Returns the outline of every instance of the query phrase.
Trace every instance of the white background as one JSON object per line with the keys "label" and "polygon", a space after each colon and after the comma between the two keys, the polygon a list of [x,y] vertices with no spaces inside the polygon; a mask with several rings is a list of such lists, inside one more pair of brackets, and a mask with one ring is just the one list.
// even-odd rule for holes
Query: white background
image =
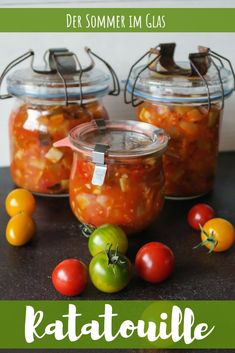
{"label": "white background", "polygon": [[[188,52],[194,52],[198,45],[202,45],[207,46],[229,58],[235,67],[235,33],[155,33],[53,33],[0,33],[0,40],[1,53],[0,58],[0,72],[12,60],[26,51],[31,48],[37,53],[36,60],[39,62],[44,51],[51,47],[67,47],[78,54],[84,61],[83,50],[84,45],[90,47],[96,52],[105,58],[113,66],[121,80],[125,79],[131,64],[148,49],[162,42],[177,42],[176,59],[187,59]],[[114,2],[107,0],[102,2],[98,1],[79,2],[80,7],[99,7],[103,6],[122,7],[181,7],[212,7],[234,7],[235,1],[231,0],[218,1],[214,0],[193,0],[137,1]],[[220,150],[235,150],[235,94],[226,101],[223,125],[222,125]],[[0,166],[9,165],[8,142],[8,118],[12,105],[14,104],[13,99],[0,101],[1,122],[0,125],[0,139],[1,143]],[[110,97],[105,100],[111,119],[120,118],[129,119],[134,117],[134,112],[132,108],[123,103],[123,93],[118,98]],[[34,4],[38,5],[37,1],[31,0],[20,1],[0,0],[0,6],[21,5],[27,6]],[[56,0],[57,6],[66,7],[77,7],[77,1],[70,0],[66,2]],[[40,1],[41,6],[45,6],[45,2],[49,6],[55,6],[55,1],[52,0],[48,1]]]}

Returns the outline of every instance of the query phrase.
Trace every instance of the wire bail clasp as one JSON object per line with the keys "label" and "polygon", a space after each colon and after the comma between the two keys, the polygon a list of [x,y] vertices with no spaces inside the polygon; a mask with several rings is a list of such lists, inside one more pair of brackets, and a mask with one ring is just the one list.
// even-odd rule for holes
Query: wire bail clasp
{"label": "wire bail clasp", "polygon": [[[73,102],[69,102],[68,87],[66,79],[66,74],[75,74],[79,72],[79,78],[80,100],[81,106],[83,102],[82,85],[82,78],[83,70],[81,65],[75,53],[70,51],[66,48],[51,48],[45,52],[44,57],[44,61],[48,69],[44,70],[40,70],[36,69],[32,66],[32,70],[37,73],[42,74],[58,74],[64,86],[65,102],[66,105],[74,103]],[[47,53],[49,58],[46,60]],[[79,70],[77,68],[78,65]]]}
{"label": "wire bail clasp", "polygon": [[116,96],[118,96],[120,93],[120,85],[119,80],[116,73],[110,64],[106,61],[91,50],[90,48],[86,47],[85,46],[85,51],[86,51],[91,60],[93,60],[92,56],[93,56],[103,63],[105,65],[109,72],[112,78],[113,86],[113,87],[109,93],[109,95]]}
{"label": "wire bail clasp", "polygon": [[[20,56],[8,64],[4,70],[3,71],[0,77],[0,91],[1,93],[2,84],[4,79],[9,72],[13,68],[22,62],[31,57],[32,57],[32,61],[34,56],[34,52],[33,50],[29,50],[29,51]],[[0,99],[3,99],[1,100],[12,98],[12,95],[7,93],[5,94],[1,94],[0,92]]]}
{"label": "wire bail clasp", "polygon": [[[143,103],[143,101],[138,101],[138,99],[134,97],[134,93],[137,81],[141,74],[143,72],[148,68],[156,61],[159,59],[160,54],[158,48],[156,47],[157,48],[152,48],[149,50],[134,63],[131,67],[125,84],[124,91],[124,101],[126,104],[130,104],[131,103],[133,107],[137,107],[139,105]],[[145,66],[139,71],[135,79],[131,92],[131,97],[129,100],[127,97],[128,88],[130,80],[131,75],[133,71],[137,64],[143,60],[147,55],[151,55],[149,54],[155,54],[155,58],[152,60]]]}
{"label": "wire bail clasp", "polygon": [[[176,64],[174,60],[174,55],[176,44],[174,43],[162,43],[148,51],[131,66],[125,86],[124,95],[124,100],[126,104],[132,103],[133,108],[143,103],[135,95],[136,86],[141,74],[148,69],[154,74],[184,76],[193,77],[197,78],[198,76],[203,81],[206,90],[208,105],[208,112],[211,108],[211,96],[210,87],[206,75],[211,65],[213,65],[217,73],[221,92],[221,108],[224,109],[224,103],[225,95],[223,81],[221,75],[221,70],[224,66],[224,61],[228,64],[232,73],[234,82],[233,89],[235,91],[235,74],[231,62],[225,57],[210,50],[210,48],[199,46],[198,48],[198,52],[189,54],[189,58],[190,68],[183,68]],[[130,81],[131,75],[136,65],[148,55],[149,56],[149,60],[148,64],[141,67],[133,80],[133,84],[131,85],[130,92],[131,97],[128,101],[127,95],[128,87],[130,87]],[[220,66],[216,64],[215,59],[219,62]],[[150,58],[154,55],[153,59]]]}
{"label": "wire bail clasp", "polygon": [[[84,48],[90,60],[89,66],[83,67],[76,54],[70,51],[66,48],[51,48],[45,52],[43,58],[45,65],[45,69],[37,69],[34,65],[34,60],[35,54],[33,50],[30,50],[16,59],[11,62],[4,70],[0,78],[0,89],[1,91],[1,86],[4,79],[11,69],[25,60],[30,57],[32,57],[31,62],[31,68],[35,73],[48,75],[51,74],[57,74],[60,78],[64,88],[65,105],[72,104],[75,102],[69,101],[68,84],[66,79],[66,75],[73,74],[78,74],[78,86],[80,91],[79,96],[79,101],[82,107],[84,98],[83,90],[82,77],[84,73],[89,71],[93,69],[95,65],[94,57],[101,61],[105,65],[112,77],[113,86],[109,93],[111,95],[119,95],[120,91],[120,86],[118,78],[113,68],[106,61],[96,54],[89,48]],[[13,97],[9,94],[1,94],[0,99],[5,99]]]}

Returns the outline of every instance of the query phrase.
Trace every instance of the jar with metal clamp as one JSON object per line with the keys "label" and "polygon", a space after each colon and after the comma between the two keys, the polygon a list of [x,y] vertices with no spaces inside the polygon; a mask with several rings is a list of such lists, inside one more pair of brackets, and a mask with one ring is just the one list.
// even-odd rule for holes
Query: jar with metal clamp
{"label": "jar with metal clamp", "polygon": [[[66,49],[50,49],[44,54],[45,67],[39,68],[35,67],[33,60],[35,56],[33,50],[26,53],[7,66],[2,75],[0,84],[6,75],[8,94],[1,95],[1,99],[17,97],[17,103],[11,114],[9,127],[10,135],[10,146],[11,156],[10,169],[13,180],[16,185],[42,195],[68,195],[69,176],[72,162],[72,152],[69,148],[58,149],[52,146],[54,142],[66,136],[71,129],[78,125],[98,118],[107,119],[108,115],[101,98],[108,94],[116,96],[119,92],[119,83],[115,73],[109,64],[94,53],[89,49],[85,49],[90,63],[84,68],[75,54]],[[31,66],[25,69],[21,69],[7,75],[12,68],[27,58],[31,58]],[[94,58],[101,61],[107,69],[107,73],[95,67]]]}
{"label": "jar with metal clamp", "polygon": [[81,223],[97,227],[106,223],[114,224],[123,228],[128,234],[138,232],[148,226],[158,215],[162,208],[164,200],[164,182],[162,166],[162,156],[167,147],[168,137],[163,130],[146,123],[131,121],[111,121],[97,120],[76,127],[71,131],[68,137],[55,143],[55,147],[69,146],[74,152],[74,157],[70,180],[70,205],[75,215]]}
{"label": "jar with metal clamp", "polygon": [[[165,187],[166,195],[170,198],[193,198],[205,194],[212,189],[215,175],[219,140],[219,134],[225,98],[229,96],[234,89],[234,74],[232,66],[229,60],[207,48],[199,47],[199,52],[189,54],[188,61],[174,62],[175,43],[161,44],[155,48],[151,49],[136,62],[130,70],[125,89],[125,102],[130,103],[135,107],[137,116],[140,121],[147,122],[164,129],[170,137],[168,149],[163,158],[163,162],[165,177]],[[138,64],[148,56],[148,62],[144,64]],[[131,95],[129,99],[127,92]]]}

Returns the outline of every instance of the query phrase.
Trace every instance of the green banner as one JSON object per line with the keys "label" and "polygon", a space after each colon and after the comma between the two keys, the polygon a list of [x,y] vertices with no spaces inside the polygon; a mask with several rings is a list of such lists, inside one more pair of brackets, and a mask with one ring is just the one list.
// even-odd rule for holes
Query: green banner
{"label": "green banner", "polygon": [[0,8],[0,32],[235,32],[235,8],[168,8],[148,8],[150,9],[138,8],[60,8]]}
{"label": "green banner", "polygon": [[115,348],[222,348],[235,348],[235,301],[107,301],[79,301],[0,301],[0,348],[104,348],[108,349]]}

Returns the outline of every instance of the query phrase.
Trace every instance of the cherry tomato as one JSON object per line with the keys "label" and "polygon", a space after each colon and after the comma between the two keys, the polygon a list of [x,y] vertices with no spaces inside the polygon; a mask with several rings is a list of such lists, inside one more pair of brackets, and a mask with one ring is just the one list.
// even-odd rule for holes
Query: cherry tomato
{"label": "cherry tomato", "polygon": [[31,192],[25,189],[19,189],[21,188],[13,190],[9,193],[6,199],[5,203],[7,212],[11,217],[21,212],[25,212],[29,214],[30,215],[34,212],[35,208],[35,199]]}
{"label": "cherry tomato", "polygon": [[156,283],[161,282],[168,278],[172,273],[174,268],[175,260],[174,254],[171,249],[162,243],[158,242],[150,242],[141,247],[137,253],[135,260],[135,265],[138,275],[143,279],[148,282],[152,283]]}
{"label": "cherry tomato", "polygon": [[114,225],[108,224],[106,224],[99,227],[90,235],[88,243],[88,247],[91,254],[93,256],[102,251],[105,250],[111,245],[111,249],[116,250],[117,248],[120,253],[125,254],[127,250],[128,246],[128,242],[127,237],[123,230],[119,227]]}
{"label": "cherry tomato", "polygon": [[201,238],[202,242],[198,245],[200,246],[204,246],[203,245],[209,249],[209,252],[220,252],[225,251],[232,247],[234,243],[235,239],[235,233],[234,228],[232,224],[226,220],[221,218],[215,218],[210,220],[204,224],[203,228],[201,228]]}
{"label": "cherry tomato", "polygon": [[36,231],[36,226],[33,220],[27,213],[23,212],[12,217],[9,221],[7,225],[6,232],[6,238],[8,242],[12,245],[17,246],[21,246],[25,244],[30,241]]}
{"label": "cherry tomato", "polygon": [[103,251],[97,254],[91,261],[89,266],[89,270],[90,278],[95,287],[101,291],[107,293],[114,293],[119,291],[126,287],[130,280],[131,272],[131,264],[128,258],[121,254],[116,251],[110,249],[107,251]]}
{"label": "cherry tomato", "polygon": [[203,226],[204,226],[204,224],[215,216],[215,212],[213,208],[207,204],[201,203],[199,204],[197,204],[190,209],[187,217],[189,225],[196,230],[200,230],[200,225]]}
{"label": "cherry tomato", "polygon": [[56,290],[61,294],[67,296],[74,296],[78,295],[83,292],[86,287],[88,280],[88,273],[86,265],[81,261],[77,259],[66,259],[58,264],[54,269],[52,275],[52,282]]}

